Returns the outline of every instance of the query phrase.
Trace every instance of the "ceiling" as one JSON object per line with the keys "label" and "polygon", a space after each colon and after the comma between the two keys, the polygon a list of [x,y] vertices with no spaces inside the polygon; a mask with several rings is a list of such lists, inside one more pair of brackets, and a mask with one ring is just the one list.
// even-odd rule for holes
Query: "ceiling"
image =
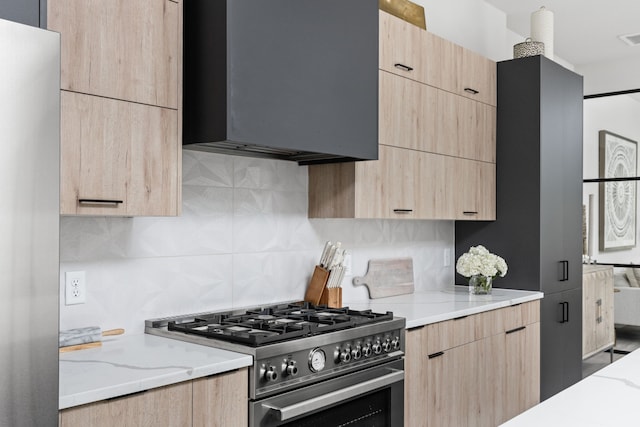
{"label": "ceiling", "polygon": [[554,54],[577,67],[588,64],[606,61],[620,60],[640,56],[640,45],[630,46],[620,40],[617,36],[640,33],[640,0],[610,0],[604,1],[581,0],[484,0],[488,3],[505,12],[507,16],[507,28],[524,37],[530,36],[530,14],[543,6],[554,13]]}

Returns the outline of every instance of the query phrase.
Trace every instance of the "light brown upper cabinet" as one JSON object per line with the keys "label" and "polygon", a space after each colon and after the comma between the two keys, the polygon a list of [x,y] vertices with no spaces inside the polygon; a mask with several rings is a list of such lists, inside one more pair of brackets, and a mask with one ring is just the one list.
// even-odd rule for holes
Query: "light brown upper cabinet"
{"label": "light brown upper cabinet", "polygon": [[497,103],[497,68],[494,61],[433,34],[425,31],[424,54],[427,58],[426,62],[425,83],[445,90],[495,107]]}
{"label": "light brown upper cabinet", "polygon": [[371,218],[477,220],[495,220],[495,164],[440,155],[392,146],[379,145],[379,160],[309,166],[309,218]]}
{"label": "light brown upper cabinet", "polygon": [[176,147],[178,116],[176,110],[151,106],[72,92],[63,91],[61,95],[61,139],[63,148],[61,162],[61,212],[68,214],[143,216],[165,215],[174,216],[179,213],[178,198],[179,181],[177,176],[179,152]]}
{"label": "light brown upper cabinet", "polygon": [[179,4],[166,0],[48,0],[48,28],[61,33],[61,89],[152,105],[178,109],[179,23]]}
{"label": "light brown upper cabinet", "polygon": [[496,63],[489,59],[409,23],[388,13],[380,11],[379,25],[380,69],[466,97],[496,107],[496,76]]}
{"label": "light brown upper cabinet", "polygon": [[422,151],[495,163],[495,135],[496,108],[483,103],[473,101],[461,96],[383,71],[379,72],[379,143]]}
{"label": "light brown upper cabinet", "polygon": [[427,77],[426,58],[423,51],[424,45],[424,31],[418,27],[394,16],[380,10],[379,17],[379,68],[392,73],[421,82],[426,83]]}
{"label": "light brown upper cabinet", "polygon": [[181,214],[181,112],[182,4],[168,0],[48,0],[48,28],[61,33],[61,214],[81,215],[154,216],[173,216]]}
{"label": "light brown upper cabinet", "polygon": [[[469,220],[495,220],[496,150],[495,63],[380,10],[379,131],[379,160],[331,165],[309,165],[309,218],[391,218]],[[463,89],[471,85],[477,93]],[[471,70],[462,72],[467,63]]]}

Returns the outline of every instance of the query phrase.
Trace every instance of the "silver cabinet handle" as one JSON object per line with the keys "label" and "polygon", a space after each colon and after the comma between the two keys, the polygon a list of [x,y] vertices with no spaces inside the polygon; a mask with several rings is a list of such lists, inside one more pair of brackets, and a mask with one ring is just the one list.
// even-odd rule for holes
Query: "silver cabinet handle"
{"label": "silver cabinet handle", "polygon": [[264,408],[275,411],[278,415],[278,421],[286,421],[294,418],[335,404],[343,400],[352,398],[371,391],[375,389],[395,383],[404,379],[404,371],[395,369],[390,369],[391,373],[338,390],[300,402],[285,407],[281,407],[267,403],[261,403]]}

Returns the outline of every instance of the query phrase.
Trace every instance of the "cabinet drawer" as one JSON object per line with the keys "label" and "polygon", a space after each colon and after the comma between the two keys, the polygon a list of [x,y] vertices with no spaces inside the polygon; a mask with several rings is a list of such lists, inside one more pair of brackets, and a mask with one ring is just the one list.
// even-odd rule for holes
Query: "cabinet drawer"
{"label": "cabinet drawer", "polygon": [[474,323],[477,316],[473,315],[427,325],[423,330],[423,344],[426,355],[430,355],[442,351],[474,341],[475,339]]}
{"label": "cabinet drawer", "polygon": [[485,312],[477,314],[478,318],[475,324],[476,328],[476,338],[479,339],[509,331],[528,325],[539,322],[540,316],[540,307],[539,300],[525,303]]}

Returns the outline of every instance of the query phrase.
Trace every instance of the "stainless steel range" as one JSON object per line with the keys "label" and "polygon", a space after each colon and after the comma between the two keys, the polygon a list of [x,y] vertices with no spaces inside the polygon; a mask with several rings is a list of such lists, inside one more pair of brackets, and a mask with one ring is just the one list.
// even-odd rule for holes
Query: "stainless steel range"
{"label": "stainless steel range", "polygon": [[399,426],[403,425],[404,339],[405,319],[396,317],[390,312],[382,313],[310,305],[306,303],[291,303],[238,311],[205,313],[148,320],[144,328],[147,333],[252,355],[254,362],[249,371],[249,392],[248,413],[250,426],[361,426]]}

